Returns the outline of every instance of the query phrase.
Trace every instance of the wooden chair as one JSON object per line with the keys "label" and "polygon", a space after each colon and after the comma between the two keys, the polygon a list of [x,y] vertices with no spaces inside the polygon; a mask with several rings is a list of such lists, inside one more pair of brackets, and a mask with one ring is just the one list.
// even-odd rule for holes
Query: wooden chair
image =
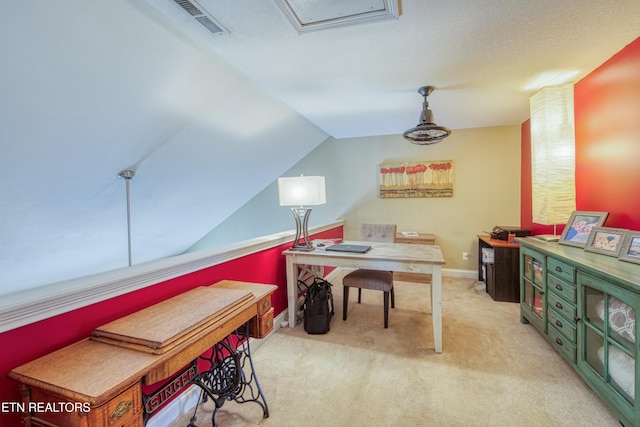
{"label": "wooden chair", "polygon": [[[347,317],[347,312],[349,292],[349,288],[358,288],[358,303],[361,303],[361,295],[362,289],[368,289],[384,291],[384,328],[388,328],[389,299],[391,299],[391,307],[395,309],[395,298],[393,288],[393,273],[389,271],[384,271],[364,269],[359,269],[345,275],[343,279],[343,320],[346,321]],[[398,227],[394,224],[361,224],[360,240],[364,241],[379,242],[395,242],[396,228]]]}

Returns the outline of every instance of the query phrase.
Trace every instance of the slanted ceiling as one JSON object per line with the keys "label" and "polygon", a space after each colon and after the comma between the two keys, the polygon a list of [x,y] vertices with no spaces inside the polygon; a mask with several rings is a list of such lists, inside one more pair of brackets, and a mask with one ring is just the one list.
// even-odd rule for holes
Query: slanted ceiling
{"label": "slanted ceiling", "polygon": [[218,56],[200,48],[125,1],[92,2],[70,1],[3,2],[0,6],[0,35],[2,96],[0,103],[0,196],[0,293],[7,292],[128,266],[125,183],[117,174],[128,167],[137,171],[131,182],[133,260],[135,264],[182,253],[328,137],[325,133],[288,106],[268,94]]}
{"label": "slanted ceiling", "polygon": [[590,71],[638,36],[640,2],[632,0],[614,2],[560,0],[552,2],[473,0],[401,0],[397,19],[299,34],[274,0],[197,1],[224,31],[215,36],[172,0],[32,1],[0,3],[0,199],[0,294],[127,266],[127,245],[125,185],[117,173],[126,168],[137,170],[132,182],[134,264],[182,253],[330,136],[337,138],[398,134],[416,125],[422,101],[416,91],[420,86],[433,85],[438,88],[429,99],[438,124],[454,129],[517,124],[528,118],[528,98],[534,90],[523,87],[543,71],[577,70],[576,79]]}

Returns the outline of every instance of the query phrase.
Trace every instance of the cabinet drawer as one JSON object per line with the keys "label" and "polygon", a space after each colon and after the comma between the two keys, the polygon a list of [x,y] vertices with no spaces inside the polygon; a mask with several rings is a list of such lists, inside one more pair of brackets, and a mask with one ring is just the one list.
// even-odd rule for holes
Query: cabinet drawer
{"label": "cabinet drawer", "polygon": [[258,302],[257,309],[257,314],[260,315],[266,314],[272,308],[271,301],[271,297],[267,296]]}
{"label": "cabinet drawer", "polygon": [[249,336],[260,339],[266,337],[273,329],[274,310],[272,307],[268,312],[262,315],[259,315],[253,318],[249,322]]}
{"label": "cabinet drawer", "polygon": [[576,344],[577,331],[576,327],[574,323],[564,318],[560,315],[553,309],[549,309],[547,315],[549,324],[553,326],[556,330],[566,337],[572,344]]}
{"label": "cabinet drawer", "polygon": [[103,414],[107,417],[107,426],[137,425],[135,423],[136,417],[140,418],[139,414],[142,408],[140,384],[136,384],[115,398],[109,401],[106,405],[106,412]]}
{"label": "cabinet drawer", "polygon": [[548,332],[548,336],[552,344],[556,350],[560,353],[569,361],[573,364],[577,363],[576,362],[576,347],[559,332],[555,328],[553,324],[549,324]]}
{"label": "cabinet drawer", "polygon": [[554,275],[563,279],[571,283],[575,283],[576,272],[575,268],[565,263],[550,257],[547,260],[547,271]]}
{"label": "cabinet drawer", "polygon": [[561,296],[568,301],[575,304],[577,302],[576,293],[576,289],[575,285],[566,282],[559,278],[552,275],[548,275],[547,280],[547,288],[557,294]]}
{"label": "cabinet drawer", "polygon": [[570,303],[558,296],[552,292],[548,292],[547,299],[548,307],[552,308],[557,312],[563,315],[567,319],[572,320],[576,318],[576,306]]}

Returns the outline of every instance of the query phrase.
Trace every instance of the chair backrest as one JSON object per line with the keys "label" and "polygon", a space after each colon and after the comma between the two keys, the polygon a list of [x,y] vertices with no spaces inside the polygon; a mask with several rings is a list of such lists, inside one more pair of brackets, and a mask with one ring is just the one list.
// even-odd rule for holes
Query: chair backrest
{"label": "chair backrest", "polygon": [[362,241],[381,242],[395,242],[395,237],[397,228],[396,224],[361,224],[360,238]]}

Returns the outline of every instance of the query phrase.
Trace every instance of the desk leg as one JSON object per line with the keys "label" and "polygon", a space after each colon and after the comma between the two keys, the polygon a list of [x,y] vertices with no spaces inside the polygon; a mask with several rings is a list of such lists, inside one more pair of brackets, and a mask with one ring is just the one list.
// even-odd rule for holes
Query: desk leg
{"label": "desk leg", "polygon": [[288,315],[288,320],[289,328],[295,328],[297,317],[297,303],[298,293],[297,288],[298,266],[294,261],[292,256],[286,256],[286,265],[287,287]]}
{"label": "desk leg", "polygon": [[432,317],[435,353],[442,353],[442,290],[441,267],[438,265],[433,267],[431,290],[431,299]]}

